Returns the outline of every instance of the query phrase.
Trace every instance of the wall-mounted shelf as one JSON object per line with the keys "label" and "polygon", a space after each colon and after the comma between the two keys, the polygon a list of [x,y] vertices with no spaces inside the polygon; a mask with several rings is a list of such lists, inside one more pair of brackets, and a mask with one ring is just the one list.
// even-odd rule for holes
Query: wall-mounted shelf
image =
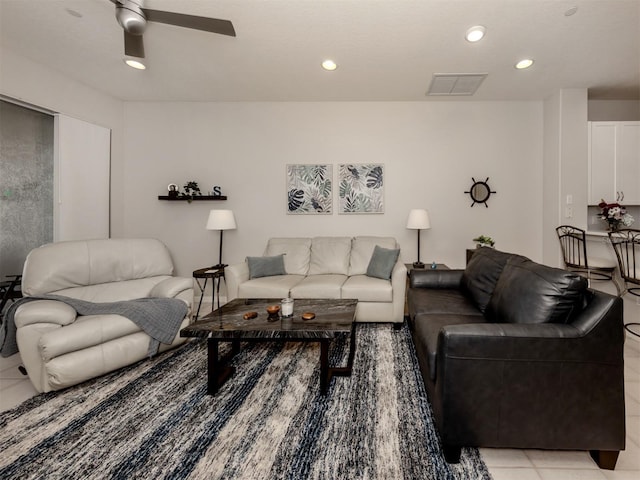
{"label": "wall-mounted shelf", "polygon": [[193,201],[201,201],[205,200],[216,201],[227,200],[227,196],[211,196],[205,195],[189,197],[184,196],[174,197],[170,197],[166,195],[161,196],[157,196],[159,200],[178,201],[186,201],[190,199]]}

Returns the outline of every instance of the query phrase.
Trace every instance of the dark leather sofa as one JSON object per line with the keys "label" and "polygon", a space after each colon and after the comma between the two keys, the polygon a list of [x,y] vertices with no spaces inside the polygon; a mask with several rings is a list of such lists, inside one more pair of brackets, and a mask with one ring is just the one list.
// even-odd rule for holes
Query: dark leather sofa
{"label": "dark leather sofa", "polygon": [[412,270],[408,294],[409,323],[422,375],[431,404],[446,460],[451,463],[459,462],[461,446],[574,450],[588,450],[601,468],[614,469],[620,449],[625,449],[625,418],[623,364],[623,306],[621,298],[589,289],[585,279],[574,273],[541,265],[521,256],[484,247],[476,250],[465,270]]}

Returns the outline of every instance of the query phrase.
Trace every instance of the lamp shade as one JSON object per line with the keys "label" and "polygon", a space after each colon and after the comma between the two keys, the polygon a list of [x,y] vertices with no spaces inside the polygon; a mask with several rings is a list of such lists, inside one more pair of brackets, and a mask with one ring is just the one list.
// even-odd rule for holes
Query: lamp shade
{"label": "lamp shade", "polygon": [[417,229],[415,230],[430,229],[430,221],[428,211],[424,209],[412,209],[409,214],[406,227],[408,229]]}
{"label": "lamp shade", "polygon": [[235,218],[233,212],[230,210],[210,210],[208,219],[206,225],[206,230],[232,230],[237,228]]}

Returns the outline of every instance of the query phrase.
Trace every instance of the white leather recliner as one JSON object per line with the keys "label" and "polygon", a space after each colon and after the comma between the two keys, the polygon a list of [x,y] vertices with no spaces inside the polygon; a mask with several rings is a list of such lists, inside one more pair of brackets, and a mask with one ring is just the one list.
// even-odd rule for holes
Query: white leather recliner
{"label": "white leather recliner", "polygon": [[[166,246],[156,239],[102,239],[96,240],[71,241],[48,244],[30,251],[25,263],[21,288],[25,297],[47,294],[61,295],[91,302],[101,303],[152,297],[178,298],[186,302],[189,308],[180,328],[188,326],[193,293],[193,279],[173,276],[173,263]],[[51,300],[36,300],[19,306],[15,313],[16,339],[23,363],[36,390],[44,392],[65,388],[136,362],[148,356],[150,337],[129,319],[116,314],[78,316],[73,308],[62,302]],[[171,345],[160,344],[160,353],[186,341],[177,334]]]}

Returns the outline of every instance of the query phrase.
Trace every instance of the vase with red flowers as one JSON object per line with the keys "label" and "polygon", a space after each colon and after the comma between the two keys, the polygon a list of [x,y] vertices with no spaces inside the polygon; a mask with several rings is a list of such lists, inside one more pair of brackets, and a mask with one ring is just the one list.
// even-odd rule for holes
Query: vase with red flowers
{"label": "vase with red flowers", "polygon": [[607,203],[602,199],[598,206],[601,212],[599,218],[607,222],[607,229],[610,231],[615,231],[623,226],[628,227],[633,223],[634,219],[627,211],[625,207],[617,203]]}

